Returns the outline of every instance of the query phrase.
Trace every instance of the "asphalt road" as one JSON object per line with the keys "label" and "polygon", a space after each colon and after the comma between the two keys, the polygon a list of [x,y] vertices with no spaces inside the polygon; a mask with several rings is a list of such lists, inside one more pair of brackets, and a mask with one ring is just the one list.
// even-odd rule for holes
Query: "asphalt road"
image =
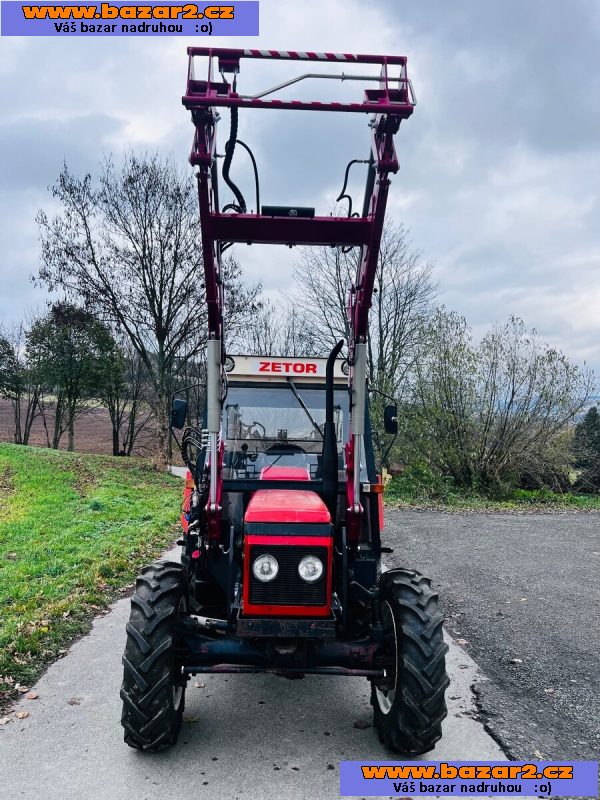
{"label": "asphalt road", "polygon": [[396,549],[392,561],[419,569],[432,577],[440,592],[440,600],[447,617],[447,628],[491,679],[477,687],[480,706],[490,731],[512,757],[522,758],[542,755],[555,758],[597,759],[600,752],[600,513],[524,515],[452,514],[390,511],[387,515],[386,542]]}
{"label": "asphalt road", "polygon": [[[0,728],[0,797],[54,800],[185,800],[189,798],[231,800],[329,800],[339,797],[339,762],[343,759],[391,760],[394,756],[382,748],[371,725],[372,719],[367,680],[313,676],[297,681],[257,675],[205,676],[189,684],[182,734],[176,747],[157,755],[142,754],[127,747],[121,738],[119,693],[124,630],[129,613],[129,600],[119,601],[108,614],[97,619],[90,634],[74,644],[67,655],[52,666],[36,685],[37,700],[22,700],[15,710],[29,711],[29,717],[20,721],[11,713],[11,722]],[[482,680],[474,663],[459,647],[450,642],[449,667],[452,683],[444,737],[431,756],[440,759],[504,759],[503,753],[477,720],[471,685]]]}
{"label": "asphalt road", "polygon": [[[156,756],[143,755],[124,746],[120,724],[121,657],[130,602],[125,598],[95,622],[91,633],[74,644],[64,658],[54,664],[36,685],[37,700],[22,700],[14,711],[27,710],[29,717],[0,726],[0,797],[64,800],[87,797],[97,800],[181,800],[191,797],[231,800],[327,800],[338,797],[340,759],[388,760],[394,757],[382,748],[371,725],[368,683],[361,679],[309,677],[297,682],[269,676],[207,676],[189,685],[185,725],[178,746]],[[528,517],[389,512],[386,538],[397,550],[388,560],[420,568],[436,579],[450,627],[459,643],[449,642],[449,712],[443,738],[430,756],[439,759],[505,759],[499,741],[511,756],[592,757],[598,753],[600,625],[599,534],[600,515],[570,515]],[[487,674],[482,674],[463,648],[469,651]],[[472,686],[479,697],[480,709],[476,707]]]}

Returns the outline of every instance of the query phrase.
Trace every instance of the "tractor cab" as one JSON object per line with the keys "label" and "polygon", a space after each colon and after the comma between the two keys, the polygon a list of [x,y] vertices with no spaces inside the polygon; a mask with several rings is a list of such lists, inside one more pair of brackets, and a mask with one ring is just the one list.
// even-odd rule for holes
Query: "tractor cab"
{"label": "tractor cab", "polygon": [[[326,415],[326,359],[235,356],[229,356],[226,366],[228,370],[227,397],[224,403],[224,443],[223,476],[234,483],[224,499],[225,512],[243,538],[243,591],[240,603],[240,618],[272,616],[311,617],[332,617],[334,520],[322,496],[323,450]],[[349,419],[348,380],[342,360],[335,360],[333,372],[333,422],[336,445],[335,452],[336,482],[343,487],[345,478],[344,442],[348,435]],[[285,490],[274,488],[236,492],[236,480],[243,487],[274,481],[298,484],[298,488]]]}
{"label": "tractor cab", "polygon": [[[249,356],[230,356],[227,365],[228,369],[227,395],[224,405],[224,477],[235,479],[275,478],[282,475],[281,468],[290,468],[296,472],[286,472],[289,479],[306,475],[306,479],[320,479],[322,475],[323,432],[325,420],[325,374],[326,358],[268,358]],[[339,469],[344,470],[343,444],[348,436],[349,424],[348,377],[342,372],[343,364],[341,360],[336,362],[334,376],[334,417]]]}

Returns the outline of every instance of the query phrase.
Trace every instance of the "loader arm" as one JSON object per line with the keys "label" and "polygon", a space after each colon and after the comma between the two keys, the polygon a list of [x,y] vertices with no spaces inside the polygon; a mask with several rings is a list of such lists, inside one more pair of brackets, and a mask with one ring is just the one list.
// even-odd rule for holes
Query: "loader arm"
{"label": "loader arm", "polygon": [[[360,247],[356,279],[348,289],[349,355],[349,385],[352,408],[350,437],[346,445],[347,479],[347,525],[349,538],[358,538],[363,510],[360,499],[360,469],[365,431],[366,379],[366,344],[369,317],[390,181],[389,176],[400,168],[393,140],[401,122],[412,114],[416,101],[403,56],[367,55],[244,49],[190,47],[187,86],[182,102],[191,113],[195,131],[190,162],[199,169],[197,175],[209,335],[207,392],[208,402],[207,424],[210,443],[210,494],[207,509],[209,524],[217,536],[220,508],[222,448],[219,443],[222,407],[221,390],[225,348],[224,291],[221,273],[221,256],[224,246],[230,243],[267,243],[271,244]],[[233,213],[223,213],[218,203],[216,133],[220,107],[350,113],[369,114],[372,134],[369,157],[369,166],[361,216],[313,216],[271,207],[257,208],[253,214],[240,207]],[[306,71],[275,86],[250,95],[238,93],[237,84],[242,62],[254,60],[290,61],[301,63]],[[329,102],[283,99],[277,95],[300,81],[355,81],[366,85],[362,98],[352,102]],[[207,69],[203,77],[196,77],[196,60],[204,60]],[[360,74],[343,72],[347,65],[365,65]],[[320,72],[324,63],[341,68],[339,72]],[[375,65],[379,68],[377,74],[365,74]]]}

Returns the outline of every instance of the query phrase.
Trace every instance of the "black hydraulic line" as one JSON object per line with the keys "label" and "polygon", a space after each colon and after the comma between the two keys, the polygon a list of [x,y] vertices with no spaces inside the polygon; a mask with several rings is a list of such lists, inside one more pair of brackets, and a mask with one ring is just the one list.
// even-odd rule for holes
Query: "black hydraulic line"
{"label": "black hydraulic line", "polygon": [[[234,194],[238,202],[228,204],[223,207],[222,211],[233,210],[239,213],[245,213],[247,209],[245,200],[241,192],[235,183],[229,178],[229,172],[236,144],[238,144],[244,148],[250,157],[254,173],[256,205],[256,213],[260,213],[260,191],[258,170],[255,157],[249,146],[241,140],[237,139],[238,117],[238,109],[235,107],[231,107],[231,120],[230,137],[225,147],[225,156],[222,171],[223,178]],[[233,242],[223,242],[220,247],[220,253],[222,254],[232,246]],[[213,178],[213,182],[216,198],[217,182]],[[218,199],[215,204],[218,209]]]}
{"label": "black hydraulic line", "polygon": [[246,213],[246,205],[244,197],[239,189],[229,176],[229,172],[235,149],[237,139],[238,121],[238,109],[235,107],[231,107],[230,126],[230,136],[225,146],[225,156],[222,169],[222,175],[225,182],[229,187],[236,198],[237,202],[224,206],[223,211],[232,209],[240,213]]}
{"label": "black hydraulic line", "polygon": [[260,213],[260,200],[259,179],[257,166],[255,158],[253,152],[247,144],[241,140],[237,139],[236,141],[238,145],[242,146],[246,150],[250,157],[252,164],[254,173],[255,183],[256,207],[256,214]]}
{"label": "black hydraulic line", "polygon": [[323,431],[322,465],[323,499],[334,521],[336,516],[338,487],[338,458],[336,434],[334,420],[334,368],[336,359],[344,345],[344,341],[340,340],[331,351],[328,357],[326,368],[326,386],[325,409],[326,413]]}
{"label": "black hydraulic line", "polygon": [[[375,180],[376,174],[374,158],[372,150],[371,150],[369,159],[359,162],[368,164],[368,170],[363,203],[362,216],[363,220],[367,218],[370,210],[370,205],[375,184]],[[353,248],[351,247],[342,247],[342,253],[346,254]],[[361,256],[359,255],[357,268],[360,269]],[[348,170],[352,162],[349,163],[347,170]]]}
{"label": "black hydraulic line", "polygon": [[344,199],[348,201],[348,217],[358,216],[358,212],[352,212],[353,203],[352,198],[346,191],[349,178],[349,173],[352,166],[359,163],[364,164],[368,164],[370,160],[360,159],[353,159],[348,163],[346,167],[344,181],[342,189],[339,195],[336,199],[336,203]]}

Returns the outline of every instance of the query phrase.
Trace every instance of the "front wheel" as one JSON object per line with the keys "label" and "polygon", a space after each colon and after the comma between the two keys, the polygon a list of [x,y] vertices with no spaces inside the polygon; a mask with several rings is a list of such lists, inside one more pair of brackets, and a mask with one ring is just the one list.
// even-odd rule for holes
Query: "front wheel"
{"label": "front wheel", "polygon": [[123,707],[121,722],[125,730],[124,739],[130,747],[150,752],[157,752],[175,743],[181,726],[184,707],[186,679],[182,675],[178,655],[178,629],[180,620],[187,612],[187,585],[185,568],[181,564],[159,561],[143,569],[136,582],[136,588],[131,601],[131,614],[127,627],[127,641],[123,658],[124,674],[121,692]]}
{"label": "front wheel", "polygon": [[371,702],[374,708],[374,723],[381,741],[394,751],[409,755],[418,755],[430,751],[442,736],[441,723],[447,714],[445,691],[449,683],[445,668],[445,654],[449,647],[444,643],[442,630],[443,618],[429,580],[415,570],[395,569],[381,575],[382,621],[385,631],[385,647],[394,662],[383,680],[372,681]]}

